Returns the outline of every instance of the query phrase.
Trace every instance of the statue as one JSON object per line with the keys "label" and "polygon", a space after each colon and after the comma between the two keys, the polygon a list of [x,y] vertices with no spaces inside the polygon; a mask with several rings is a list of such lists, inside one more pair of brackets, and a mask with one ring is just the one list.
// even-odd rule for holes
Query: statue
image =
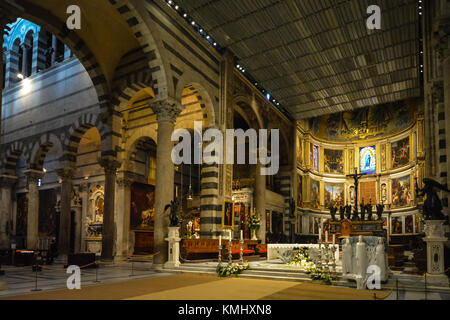
{"label": "statue", "polygon": [[370,200],[368,205],[366,205],[366,210],[368,214],[367,220],[372,221],[372,209],[373,211],[372,205]]}
{"label": "statue", "polygon": [[364,221],[365,220],[365,216],[366,206],[364,203],[364,199],[360,205],[361,213],[361,221]]}
{"label": "statue", "polygon": [[344,238],[344,243],[342,247],[342,274],[344,275],[352,272],[352,254],[353,256],[352,246],[350,242],[350,238]]}
{"label": "statue", "polygon": [[178,209],[179,203],[178,204],[178,199],[173,200],[169,203],[171,204],[167,204],[164,209],[164,213],[169,207],[170,209],[170,217],[169,215],[170,221],[170,227],[178,227],[179,223],[179,220],[177,216]]}
{"label": "statue", "polygon": [[289,214],[290,218],[295,218],[295,212],[296,206],[295,201],[292,197],[290,201]]}
{"label": "statue", "polygon": [[352,219],[352,221],[355,221],[359,219],[358,212],[358,208],[356,204],[354,207]]}
{"label": "statue", "polygon": [[337,207],[331,206],[329,208],[331,217],[333,222],[334,220],[335,222],[335,218],[337,210],[338,210]]}
{"label": "statue", "polygon": [[347,205],[345,206],[346,218],[350,220],[351,216],[351,208],[353,208],[349,205]]}
{"label": "statue", "polygon": [[384,243],[383,238],[379,237],[377,245],[375,251],[375,260],[376,264],[380,269],[381,270],[380,277],[382,281],[386,281],[387,271],[386,256]]}
{"label": "statue", "polygon": [[339,209],[340,219],[340,221],[342,221],[346,218],[344,216],[345,210],[345,206],[341,205]]}
{"label": "statue", "polygon": [[417,184],[417,178],[416,181],[416,192],[417,196],[427,196],[423,206],[423,213],[426,220],[442,220],[446,219],[442,212],[442,204],[435,188],[448,192],[450,192],[447,188],[434,180],[427,178],[423,178],[424,188],[420,189]]}
{"label": "statue", "polygon": [[377,206],[376,204],[377,212],[377,220],[380,221],[382,220],[382,216],[384,209],[384,205],[382,204],[378,204]]}

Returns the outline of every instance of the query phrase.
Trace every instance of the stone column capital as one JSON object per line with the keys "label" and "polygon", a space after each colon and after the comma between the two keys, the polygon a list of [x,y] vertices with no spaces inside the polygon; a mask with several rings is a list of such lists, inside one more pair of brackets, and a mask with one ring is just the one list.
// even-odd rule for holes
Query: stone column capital
{"label": "stone column capital", "polygon": [[121,166],[121,162],[118,161],[118,160],[110,158],[100,158],[99,161],[100,166],[101,166],[104,168],[105,172],[105,174],[113,174],[115,175],[117,171]]}
{"label": "stone column capital", "polygon": [[19,177],[7,175],[0,175],[0,187],[11,187],[17,182],[18,178]]}
{"label": "stone column capital", "polygon": [[46,172],[37,170],[29,169],[31,170],[27,170],[24,172],[28,180],[28,183],[36,183],[40,180],[38,179],[42,179]]}
{"label": "stone column capital", "polygon": [[437,81],[435,82],[434,82],[432,87],[431,89],[433,102],[436,103],[443,103],[444,101],[444,89],[443,82],[441,81]]}
{"label": "stone column capital", "polygon": [[59,174],[57,175],[63,179],[63,181],[67,179],[71,179],[75,176],[76,170],[76,168],[68,167],[64,168],[62,168],[56,169],[56,173]]}
{"label": "stone column capital", "polygon": [[117,179],[117,183],[119,187],[130,187],[137,179],[136,175],[134,173],[128,172],[120,172]]}
{"label": "stone column capital", "polygon": [[446,58],[450,57],[450,17],[446,16],[439,19],[438,24],[438,30],[434,34],[433,41],[435,49],[438,54],[438,56],[441,60],[445,60]]}
{"label": "stone column capital", "polygon": [[88,188],[89,186],[87,182],[81,182],[79,185],[79,192],[89,191],[88,190]]}
{"label": "stone column capital", "polygon": [[177,116],[181,113],[182,109],[181,105],[175,101],[173,100],[167,100],[163,101],[158,101],[150,104],[150,107],[157,116],[157,118],[158,122],[165,121],[174,123],[176,120]]}

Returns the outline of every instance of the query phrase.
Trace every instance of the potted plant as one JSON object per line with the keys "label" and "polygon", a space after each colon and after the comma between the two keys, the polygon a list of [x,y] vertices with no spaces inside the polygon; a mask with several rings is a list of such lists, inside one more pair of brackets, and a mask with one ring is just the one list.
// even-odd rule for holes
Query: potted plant
{"label": "potted plant", "polygon": [[256,234],[259,231],[260,227],[261,224],[260,219],[256,214],[254,214],[250,216],[250,217],[247,224],[250,230],[251,230],[252,236],[251,240],[258,240]]}

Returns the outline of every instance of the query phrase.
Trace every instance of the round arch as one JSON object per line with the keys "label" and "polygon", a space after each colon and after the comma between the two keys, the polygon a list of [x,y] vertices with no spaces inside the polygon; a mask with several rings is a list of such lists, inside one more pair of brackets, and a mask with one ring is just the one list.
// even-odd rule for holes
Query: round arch
{"label": "round arch", "polygon": [[187,88],[191,88],[195,94],[199,102],[203,112],[204,116],[204,121],[207,127],[211,127],[215,126],[216,122],[216,114],[215,110],[218,110],[218,106],[216,106],[211,98],[209,92],[212,92],[212,89],[202,81],[199,78],[195,72],[191,70],[184,72],[182,77],[178,81],[175,94],[175,98],[177,102],[181,103],[183,96],[183,91]]}
{"label": "round arch", "polygon": [[[241,96],[236,96],[233,100],[233,109],[237,111],[240,110],[235,107],[238,106],[243,113],[247,114],[247,116],[250,122],[249,121],[250,126],[254,121],[255,119],[258,126],[259,127],[255,129],[259,129],[264,128],[264,122],[262,117],[259,112],[257,106],[255,101],[255,103],[248,97],[240,95]],[[253,117],[254,114],[254,119],[252,119]]]}
{"label": "round arch", "polygon": [[43,170],[43,166],[45,158],[48,152],[53,148],[55,150],[58,160],[62,157],[63,153],[63,149],[61,141],[52,133],[43,135],[39,141],[35,142],[30,154],[30,156],[28,160],[30,169],[39,170]]}

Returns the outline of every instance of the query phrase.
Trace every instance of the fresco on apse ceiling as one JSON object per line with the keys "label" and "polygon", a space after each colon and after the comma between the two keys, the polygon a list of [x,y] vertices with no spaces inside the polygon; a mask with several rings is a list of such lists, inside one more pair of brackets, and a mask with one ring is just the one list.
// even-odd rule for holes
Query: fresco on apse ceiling
{"label": "fresco on apse ceiling", "polygon": [[406,128],[414,122],[414,114],[417,109],[417,104],[413,101],[402,101],[381,105],[367,107],[348,112],[343,112],[312,118],[309,121],[309,128],[315,136],[326,139],[336,141],[360,140],[380,137],[392,134]]}

